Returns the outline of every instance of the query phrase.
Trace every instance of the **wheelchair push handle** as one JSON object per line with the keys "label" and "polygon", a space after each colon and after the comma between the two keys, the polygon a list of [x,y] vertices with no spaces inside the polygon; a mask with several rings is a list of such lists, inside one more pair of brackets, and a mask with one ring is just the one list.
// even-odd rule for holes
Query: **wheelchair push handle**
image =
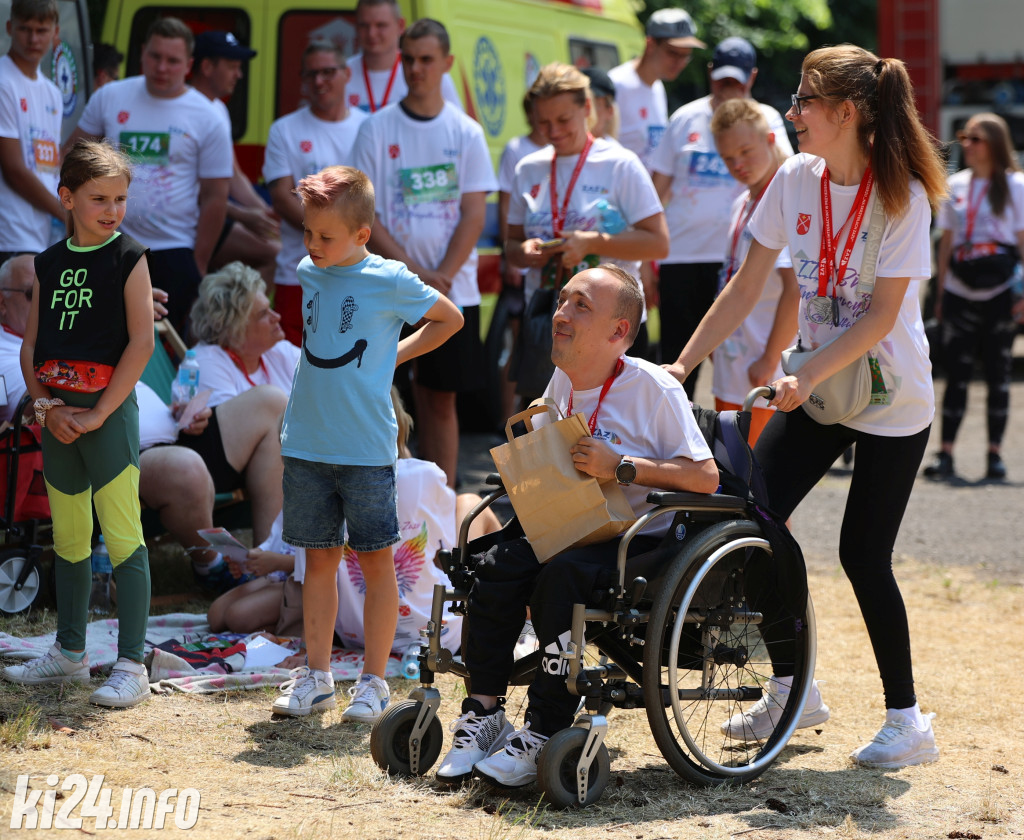
{"label": "wheelchair push handle", "polygon": [[750,412],[755,401],[760,397],[764,397],[766,401],[770,402],[775,397],[776,389],[770,385],[765,385],[753,389],[749,392],[744,401],[742,407],[742,411],[746,412]]}

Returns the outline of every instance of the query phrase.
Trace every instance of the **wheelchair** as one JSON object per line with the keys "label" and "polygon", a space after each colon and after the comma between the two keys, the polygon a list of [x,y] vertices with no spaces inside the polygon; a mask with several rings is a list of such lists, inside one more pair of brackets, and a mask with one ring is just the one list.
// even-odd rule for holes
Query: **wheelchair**
{"label": "wheelchair", "polygon": [[[739,413],[693,410],[718,462],[724,492],[712,495],[677,492],[651,492],[647,500],[655,506],[624,533],[618,548],[618,583],[600,606],[574,605],[570,641],[562,656],[568,660],[567,689],[582,699],[574,724],[550,737],[539,754],[537,783],[547,802],[558,808],[587,806],[597,800],[610,779],[610,758],[605,742],[611,708],[645,709],[656,745],[672,769],[685,780],[699,786],[749,782],[762,774],[781,753],[795,729],[813,683],[815,656],[815,622],[800,549],[765,505],[759,472],[748,445],[749,410],[757,396],[773,397],[770,386],[752,390]],[[478,514],[505,493],[496,474],[487,483],[496,485],[461,523],[458,547],[442,559],[453,587],[435,586],[432,613],[420,652],[420,684],[405,701],[391,705],[372,728],[370,753],[378,766],[394,776],[423,775],[437,760],[443,748],[443,729],[437,713],[441,701],[433,676],[449,671],[468,680],[466,665],[440,645],[441,614],[446,601],[463,614],[474,577],[474,554],[523,533],[514,518],[500,531],[468,543],[468,526]],[[785,708],[771,715],[774,725],[769,733],[728,734],[723,724],[761,700],[774,667],[765,642],[784,643],[788,658],[782,663],[794,676]],[[653,520],[673,516],[672,524],[657,551],[627,559],[628,543]],[[541,658],[538,651],[517,661],[510,685],[529,684]]]}

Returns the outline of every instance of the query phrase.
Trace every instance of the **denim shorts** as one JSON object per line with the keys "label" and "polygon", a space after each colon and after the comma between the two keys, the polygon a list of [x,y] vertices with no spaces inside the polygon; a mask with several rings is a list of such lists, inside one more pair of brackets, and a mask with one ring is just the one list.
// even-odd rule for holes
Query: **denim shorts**
{"label": "denim shorts", "polygon": [[326,464],[285,456],[283,482],[283,540],[293,546],[314,549],[324,549],[342,546],[345,542],[345,529],[347,524],[349,546],[357,552],[377,551],[395,544],[400,540],[397,511],[395,466],[363,466]]}

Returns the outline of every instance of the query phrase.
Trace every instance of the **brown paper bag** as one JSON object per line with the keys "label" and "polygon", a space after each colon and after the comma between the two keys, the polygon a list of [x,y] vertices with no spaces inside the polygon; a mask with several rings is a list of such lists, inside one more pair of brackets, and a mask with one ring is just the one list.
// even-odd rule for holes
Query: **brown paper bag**
{"label": "brown paper bag", "polygon": [[[627,530],[637,519],[615,478],[601,482],[576,470],[569,449],[582,437],[590,434],[582,413],[533,429],[532,417],[549,412],[557,419],[557,413],[552,406],[539,405],[511,417],[506,426],[507,443],[490,450],[514,510],[539,561],[544,563],[560,552],[570,548],[609,540]],[[513,437],[512,425],[523,421],[529,432],[519,437]]]}

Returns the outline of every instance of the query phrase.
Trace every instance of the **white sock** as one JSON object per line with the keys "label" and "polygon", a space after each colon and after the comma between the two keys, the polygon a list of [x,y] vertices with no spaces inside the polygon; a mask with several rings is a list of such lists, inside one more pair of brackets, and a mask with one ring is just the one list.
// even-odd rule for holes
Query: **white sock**
{"label": "white sock", "polygon": [[218,553],[212,561],[203,561],[192,559],[192,565],[195,572],[200,575],[206,575],[220,567],[225,562],[222,554]]}
{"label": "white sock", "polygon": [[927,730],[927,722],[919,709],[919,704],[915,703],[912,707],[901,709],[887,709],[887,711],[894,711],[899,713],[910,719],[918,730],[923,731]]}
{"label": "white sock", "polygon": [[778,687],[782,688],[786,692],[788,692],[792,689],[793,675],[787,676],[773,676],[772,679]]}
{"label": "white sock", "polygon": [[329,670],[325,671],[311,668],[310,670],[312,675],[319,680],[327,683],[333,685],[333,674]]}

